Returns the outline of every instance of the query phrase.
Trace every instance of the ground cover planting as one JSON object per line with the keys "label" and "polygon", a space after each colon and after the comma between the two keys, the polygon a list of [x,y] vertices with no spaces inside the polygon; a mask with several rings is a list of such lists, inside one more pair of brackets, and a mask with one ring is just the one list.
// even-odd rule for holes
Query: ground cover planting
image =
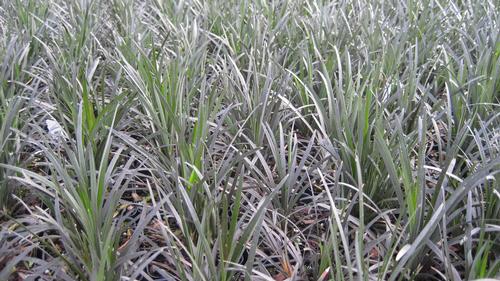
{"label": "ground cover planting", "polygon": [[179,0],[0,0],[0,280],[184,280],[188,281],[269,280],[473,280],[500,277],[500,4],[496,0]]}

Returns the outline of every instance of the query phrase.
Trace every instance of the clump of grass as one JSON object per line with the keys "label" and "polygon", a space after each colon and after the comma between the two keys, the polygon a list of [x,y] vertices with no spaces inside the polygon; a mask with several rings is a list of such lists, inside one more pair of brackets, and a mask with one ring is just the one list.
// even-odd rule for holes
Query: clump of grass
{"label": "clump of grass", "polygon": [[468,280],[499,277],[500,181],[500,74],[499,5],[493,1],[442,1],[437,0],[373,1],[226,1],[94,0],[72,1],[0,1],[0,221],[0,279],[83,280]]}

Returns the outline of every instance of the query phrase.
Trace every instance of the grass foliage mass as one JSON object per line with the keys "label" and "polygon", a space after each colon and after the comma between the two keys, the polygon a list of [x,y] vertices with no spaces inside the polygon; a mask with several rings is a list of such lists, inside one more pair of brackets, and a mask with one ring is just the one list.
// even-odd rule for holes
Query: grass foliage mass
{"label": "grass foliage mass", "polygon": [[500,3],[493,0],[0,0],[0,280],[77,280],[88,281],[169,280],[198,281],[259,280],[281,281],[320,280],[470,280],[500,277]]}

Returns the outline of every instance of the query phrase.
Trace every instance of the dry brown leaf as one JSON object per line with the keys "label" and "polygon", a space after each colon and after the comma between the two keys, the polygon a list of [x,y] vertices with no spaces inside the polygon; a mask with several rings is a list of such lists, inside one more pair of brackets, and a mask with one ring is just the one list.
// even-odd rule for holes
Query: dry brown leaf
{"label": "dry brown leaf", "polygon": [[283,281],[287,279],[288,278],[284,275],[286,274],[280,273],[276,274],[278,275],[273,276],[274,280],[279,281]]}
{"label": "dry brown leaf", "polygon": [[143,198],[139,195],[137,193],[133,192],[132,195],[132,200],[133,198],[134,202],[138,202],[142,201]]}

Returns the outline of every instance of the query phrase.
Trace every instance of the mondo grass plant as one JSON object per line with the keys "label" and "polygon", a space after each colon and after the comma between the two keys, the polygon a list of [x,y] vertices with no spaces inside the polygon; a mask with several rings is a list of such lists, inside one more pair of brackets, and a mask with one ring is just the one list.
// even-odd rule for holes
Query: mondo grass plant
{"label": "mondo grass plant", "polygon": [[241,280],[494,280],[500,278],[500,8],[498,1],[448,0],[240,0],[109,0],[0,0],[0,280],[180,280],[184,281]]}

